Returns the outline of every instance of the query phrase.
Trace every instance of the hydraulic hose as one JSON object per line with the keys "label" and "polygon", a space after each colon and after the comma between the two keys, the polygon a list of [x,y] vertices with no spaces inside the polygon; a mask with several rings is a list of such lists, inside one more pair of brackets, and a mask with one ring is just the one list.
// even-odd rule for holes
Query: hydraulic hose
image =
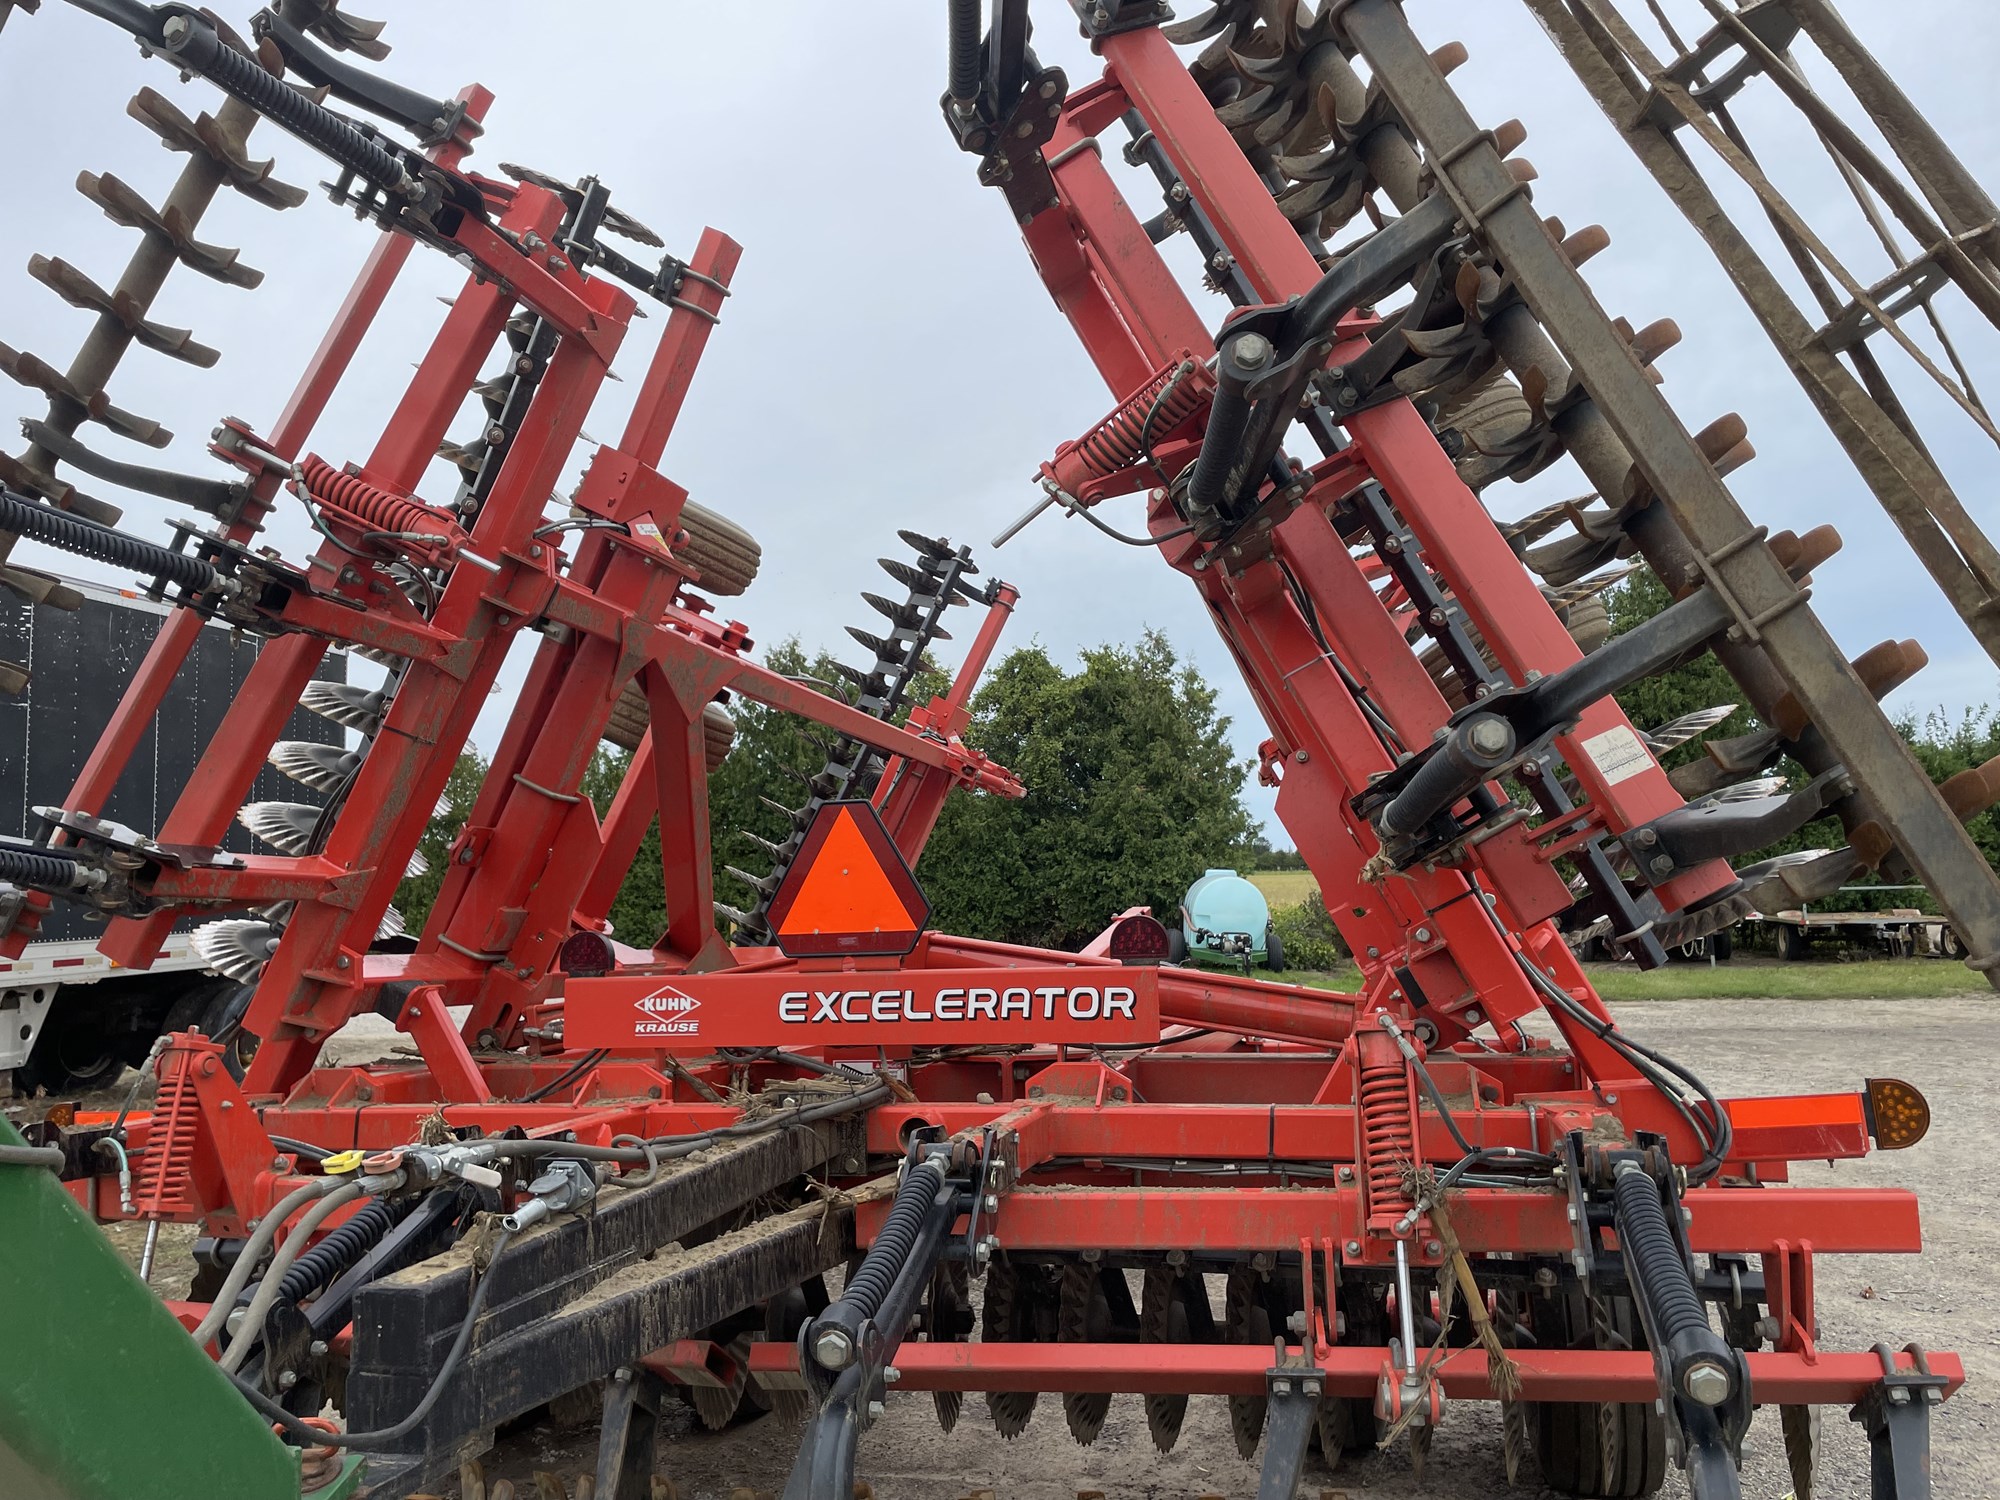
{"label": "hydraulic hose", "polygon": [[308,1182],[295,1189],[264,1215],[246,1240],[208,1312],[194,1330],[193,1336],[198,1346],[204,1346],[218,1334],[228,1313],[248,1283],[277,1233],[291,1216],[306,1205],[335,1191],[348,1180],[337,1177],[322,1177]]}
{"label": "hydraulic hose", "polygon": [[369,1192],[381,1179],[340,1180],[338,1187],[311,1207],[278,1248],[248,1308],[244,1311],[236,1333],[218,1360],[223,1369],[232,1373],[238,1371],[259,1339],[263,1322],[278,1298],[284,1274],[307,1245],[320,1224],[335,1211]]}
{"label": "hydraulic hose", "polygon": [[0,488],[0,529],[23,535],[69,553],[163,579],[198,593],[212,587],[219,575],[213,567],[197,557],[136,538]]}

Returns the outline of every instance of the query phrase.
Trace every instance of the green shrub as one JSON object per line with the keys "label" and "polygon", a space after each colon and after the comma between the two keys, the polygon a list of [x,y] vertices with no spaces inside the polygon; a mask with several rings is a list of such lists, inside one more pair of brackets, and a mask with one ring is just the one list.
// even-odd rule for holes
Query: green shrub
{"label": "green shrub", "polygon": [[1289,969],[1328,970],[1336,967],[1348,956],[1318,890],[1312,890],[1301,903],[1272,911],[1272,922],[1283,948],[1284,960]]}

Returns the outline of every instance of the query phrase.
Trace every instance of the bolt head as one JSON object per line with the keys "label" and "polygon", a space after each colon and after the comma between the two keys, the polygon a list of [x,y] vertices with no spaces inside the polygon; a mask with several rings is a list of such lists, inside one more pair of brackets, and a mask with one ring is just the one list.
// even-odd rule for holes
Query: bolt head
{"label": "bolt head", "polygon": [[871,1400],[868,1404],[867,1413],[870,1423],[881,1419],[885,1411],[884,1403]]}
{"label": "bolt head", "polygon": [[1247,371],[1259,368],[1271,358],[1273,349],[1269,340],[1258,333],[1246,333],[1233,340],[1230,345],[1230,361],[1235,368]]}
{"label": "bolt head", "polygon": [[294,1371],[286,1370],[280,1373],[277,1382],[279,1390],[291,1390],[297,1383],[298,1377]]}
{"label": "bolt head", "polygon": [[1362,1248],[1359,1240],[1348,1240],[1345,1247],[1345,1253],[1350,1257],[1357,1257],[1361,1254]]}
{"label": "bolt head", "polygon": [[1729,1371],[1714,1361],[1702,1361],[1692,1365],[1682,1376],[1682,1388],[1689,1398],[1705,1406],[1718,1406],[1728,1399],[1733,1389],[1734,1381]]}
{"label": "bolt head", "polygon": [[828,1369],[843,1369],[852,1363],[856,1351],[854,1342],[848,1331],[836,1324],[821,1329],[814,1337],[812,1347],[814,1357],[819,1364]]}
{"label": "bolt head", "polygon": [[1505,753],[1512,737],[1505,723],[1496,718],[1483,718],[1473,724],[1469,736],[1473,748],[1483,755],[1496,756]]}

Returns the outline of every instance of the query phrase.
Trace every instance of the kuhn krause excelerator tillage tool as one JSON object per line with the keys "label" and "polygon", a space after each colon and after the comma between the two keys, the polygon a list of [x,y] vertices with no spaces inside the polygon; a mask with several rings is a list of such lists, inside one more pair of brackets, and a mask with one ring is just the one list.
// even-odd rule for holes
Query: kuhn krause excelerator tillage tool
{"label": "kuhn krause excelerator tillage tool", "polygon": [[[1169,31],[1163,5],[1080,4],[1104,77],[1074,90],[1030,49],[1025,0],[952,0],[946,122],[1007,202],[1117,405],[1041,470],[1048,504],[1117,532],[1092,507],[1143,492],[1147,544],[1195,584],[1270,724],[1263,772],[1362,970],[1350,995],[1165,967],[1165,932],[1135,911],[1079,955],[931,934],[914,866],[948,790],[1019,788],[957,736],[1013,593],[930,537],[884,569],[908,590],[837,695],[759,669],[705,597],[748,585],[756,547],[655,468],[737,261],[720,234],[655,270],[609,245],[651,238],[592,182],[464,168],[485,93],[426,100],[326,51],[376,34],[327,5],[285,0],[238,42],[201,13],[96,0],[85,6],[335,158],[336,196],[386,232],[276,428],[224,424],[212,451],[241,471],[231,508],[162,549],[69,512],[53,464],[170,497],[167,480],[44,443],[38,500],[7,494],[5,528],[143,572],[178,607],[76,790],[33,846],[0,848],[15,943],[53,896],[95,905],[119,961],[142,966],[177,917],[216,915],[203,940],[248,1002],[162,1046],[154,1108],[52,1123],[0,1147],[0,1336],[0,1436],[66,1494],[408,1496],[465,1464],[464,1494],[492,1494],[471,1463],[515,1417],[586,1392],[604,1404],[597,1500],[675,1493],[653,1470],[662,1394],[678,1388],[709,1427],[774,1406],[805,1420],[788,1500],[847,1500],[882,1402],[926,1390],[948,1429],[973,1391],[1010,1436],[1049,1393],[1080,1443],[1135,1395],[1162,1450],[1178,1440],[1190,1395],[1220,1395],[1265,1496],[1291,1496],[1309,1455],[1406,1444],[1420,1462],[1453,1397],[1501,1402],[1499,1464],[1581,1497],[1647,1495],[1677,1466],[1699,1497],[1738,1494],[1736,1459],[1755,1406],[1776,1407],[1797,1493],[1812,1495],[1817,1405],[1850,1406],[1869,1437],[1875,1497],[1929,1496],[1928,1412],[1964,1379],[1954,1355],[1817,1346],[1815,1256],[1919,1250],[1916,1200],[1897,1188],[1790,1187],[1788,1165],[1915,1144],[1929,1112],[1906,1083],[1808,1097],[1729,1099],[1611,1024],[1568,940],[1599,929],[1644,963],[1764,902],[1880,868],[1929,884],[1982,971],[2000,961],[2000,888],[1957,821],[1989,801],[1990,767],[1933,790],[1875,703],[1922,660],[1909,642],[1845,662],[1807,605],[1803,578],[1839,541],[1753,528],[1718,477],[1750,454],[1740,421],[1684,432],[1647,369],[1674,335],[1606,319],[1574,273],[1602,232],[1560,233],[1534,213],[1513,127],[1478,128],[1392,0],[1224,7]],[[1985,201],[1935,138],[1905,130],[1906,209],[1939,229],[1921,257],[1838,305],[1810,349],[1775,301],[1758,311],[1941,578],[1940,535],[1981,578],[1977,529],[1907,457],[1924,449],[1865,348],[1944,283],[1992,289]],[[1748,3],[1671,66],[1646,57],[1608,0],[1531,1],[1645,157],[1700,214],[1675,136],[1766,75],[1789,94],[1796,32],[1830,49],[1870,109],[1909,109],[1819,0]],[[837,737],[750,909],[712,914],[705,778],[735,694],[812,718]],[[93,817],[203,615],[272,637],[168,824],[150,838]],[[445,249],[471,273],[367,461],[342,468],[308,449],[309,430],[413,243]],[[374,938],[512,636],[543,638],[423,933],[392,955]],[[1766,726],[1667,776],[1655,756],[1704,725],[1633,727],[1609,694],[1703,648],[1717,653]],[[551,491],[636,306],[628,286],[667,311],[628,429],[549,515]],[[195,1300],[161,1309],[85,1220],[198,1223]],[[657,815],[669,928],[650,953],[611,941],[603,914]],[[1474,491],[1569,452],[1602,496],[1496,526]],[[102,1338],[149,1368],[124,1407],[166,1423],[157,1443],[105,1442],[90,1347]],[[326,811],[239,810],[276,857],[216,849],[264,757],[330,794]],[[926,705],[903,701],[948,604],[987,608],[951,690]],[[1598,569],[1633,555],[1655,568],[1676,602],[1609,640]],[[361,1067],[320,1057],[333,1031],[368,1010],[393,1020],[419,1055]],[[304,567],[248,545],[286,487],[326,538]],[[1728,864],[1830,809],[1849,846],[1776,869]],[[636,748],[619,797],[601,821],[579,788],[599,736]],[[1205,318],[1154,247],[1183,233],[1234,312]],[[1143,223],[1112,180],[1100,136],[1115,128],[1166,204]],[[300,700],[357,732],[352,752],[272,743]],[[308,685],[333,644],[391,663],[380,691]],[[440,444],[464,477],[449,504],[414,494]],[[1783,755],[1808,772],[1798,789],[1741,794]],[[1820,129],[1873,192],[1888,168]],[[468,399],[480,432],[447,441]]]}

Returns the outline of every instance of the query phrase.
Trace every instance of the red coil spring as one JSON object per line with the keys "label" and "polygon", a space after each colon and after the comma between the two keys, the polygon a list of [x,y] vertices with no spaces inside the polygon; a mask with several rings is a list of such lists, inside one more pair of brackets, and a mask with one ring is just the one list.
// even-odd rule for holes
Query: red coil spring
{"label": "red coil spring", "polygon": [[195,1085],[189,1070],[193,1060],[188,1054],[170,1051],[153,1111],[146,1147],[135,1172],[134,1206],[144,1217],[168,1217],[192,1214],[195,1210],[191,1188],[191,1169],[198,1128],[199,1107]]}
{"label": "red coil spring", "polygon": [[1093,475],[1108,476],[1139,461],[1150,447],[1171,432],[1211,398],[1215,380],[1206,367],[1184,351],[1075,444],[1074,452]]}
{"label": "red coil spring", "polygon": [[1384,1058],[1376,1048],[1363,1048],[1357,1090],[1365,1155],[1370,1213],[1382,1213],[1405,1198],[1403,1169],[1415,1160],[1415,1125],[1411,1106],[1409,1077],[1399,1053],[1390,1045]]}
{"label": "red coil spring", "polygon": [[339,510],[377,531],[455,537],[462,531],[449,516],[417,500],[392,493],[332,467],[316,455],[306,455],[300,465],[304,485],[317,503]]}

